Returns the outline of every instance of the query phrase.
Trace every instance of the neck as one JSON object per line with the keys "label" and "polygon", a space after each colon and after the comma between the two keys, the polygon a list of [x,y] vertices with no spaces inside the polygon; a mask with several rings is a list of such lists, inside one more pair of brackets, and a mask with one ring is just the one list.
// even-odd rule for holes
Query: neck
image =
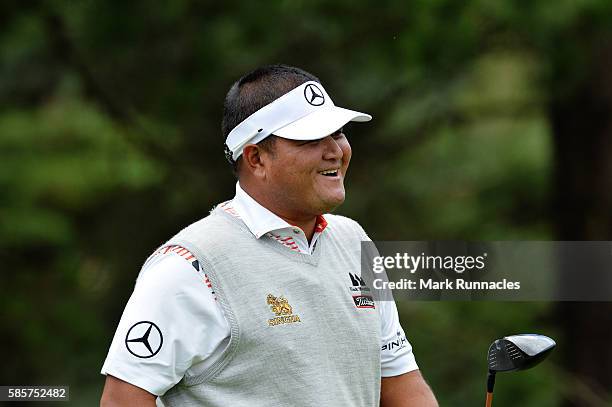
{"label": "neck", "polygon": [[273,199],[270,194],[263,193],[260,189],[254,188],[250,188],[247,183],[241,183],[240,186],[247,194],[261,205],[289,224],[300,228],[304,232],[309,244],[313,236],[317,219],[317,215],[302,213],[283,207],[278,204],[278,200]]}

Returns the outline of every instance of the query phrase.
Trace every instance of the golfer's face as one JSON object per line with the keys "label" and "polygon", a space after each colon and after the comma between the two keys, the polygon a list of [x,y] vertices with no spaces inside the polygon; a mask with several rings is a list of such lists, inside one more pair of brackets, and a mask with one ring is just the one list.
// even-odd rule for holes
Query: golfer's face
{"label": "golfer's face", "polygon": [[278,138],[274,148],[275,152],[269,180],[274,183],[278,198],[283,201],[284,206],[307,215],[327,213],[342,204],[345,198],[345,192],[343,182],[351,157],[351,148],[347,139],[341,129],[333,134],[319,140],[307,141],[300,141]]}

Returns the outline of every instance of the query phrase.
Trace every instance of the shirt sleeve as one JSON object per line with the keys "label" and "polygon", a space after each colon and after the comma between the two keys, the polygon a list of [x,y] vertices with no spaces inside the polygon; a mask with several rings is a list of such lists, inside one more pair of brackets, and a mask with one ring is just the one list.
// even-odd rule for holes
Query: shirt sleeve
{"label": "shirt sleeve", "polygon": [[419,369],[412,351],[412,347],[406,336],[400,323],[397,308],[394,301],[382,301],[378,303],[381,316],[381,377],[396,376]]}
{"label": "shirt sleeve", "polygon": [[[385,299],[377,302],[380,314],[381,326],[381,376],[386,377],[397,376],[418,369],[418,367],[410,344],[400,323],[396,305],[390,292],[389,292]],[[355,222],[358,227],[362,241],[372,241],[364,230],[359,224]],[[376,253],[378,255],[377,250],[373,248]]]}
{"label": "shirt sleeve", "polygon": [[203,361],[217,350],[229,333],[229,327],[205,277],[198,269],[199,265],[188,261],[183,257],[168,252],[168,254],[148,262],[138,278],[133,292],[125,308],[101,371],[102,374],[114,376],[159,396],[163,394],[181,380],[190,367]]}

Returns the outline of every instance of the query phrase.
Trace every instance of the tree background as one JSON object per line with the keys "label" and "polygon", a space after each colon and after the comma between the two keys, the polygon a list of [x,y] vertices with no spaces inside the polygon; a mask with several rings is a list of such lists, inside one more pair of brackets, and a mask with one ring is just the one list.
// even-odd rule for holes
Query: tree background
{"label": "tree background", "polygon": [[[153,249],[181,227],[205,215],[214,204],[232,197],[235,182],[223,155],[220,125],[223,98],[231,83],[245,73],[263,64],[282,63],[299,66],[318,75],[337,103],[373,114],[373,122],[347,128],[354,158],[347,182],[347,201],[337,212],[358,219],[374,240],[612,240],[612,41],[612,3],[605,0],[557,1],[373,1],[369,0],[240,2],[176,0],[164,4],[144,1],[4,1],[0,3],[0,313],[0,339],[3,351],[0,384],[70,384],[72,405],[95,405],[104,381],[98,373],[141,264]],[[534,370],[500,377],[495,405],[548,406],[612,406],[612,308],[610,303],[537,303],[401,302],[399,306],[402,323],[412,343],[422,370],[443,406],[479,405],[484,397],[485,353],[492,339],[508,334],[533,331],[553,336],[560,345],[551,359]]]}

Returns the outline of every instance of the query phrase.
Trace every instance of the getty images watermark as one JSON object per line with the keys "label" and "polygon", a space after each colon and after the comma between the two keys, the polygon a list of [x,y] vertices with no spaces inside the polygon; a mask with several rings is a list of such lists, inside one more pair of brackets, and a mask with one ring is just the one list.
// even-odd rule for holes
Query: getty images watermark
{"label": "getty images watermark", "polygon": [[362,242],[361,275],[380,300],[400,299],[433,300],[491,300],[514,301],[612,301],[612,242],[549,242],[537,241],[509,242],[444,242],[420,241],[380,242]]}

